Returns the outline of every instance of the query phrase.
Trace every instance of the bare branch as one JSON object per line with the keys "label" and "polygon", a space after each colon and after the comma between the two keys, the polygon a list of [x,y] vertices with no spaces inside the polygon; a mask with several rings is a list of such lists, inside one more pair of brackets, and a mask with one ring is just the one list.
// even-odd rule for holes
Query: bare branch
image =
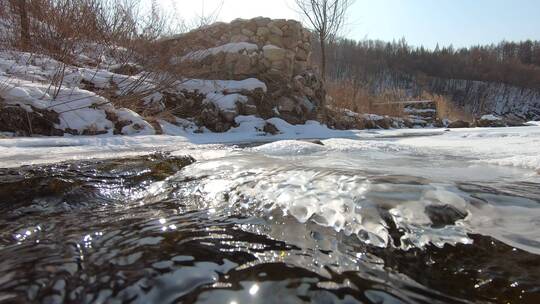
{"label": "bare branch", "polygon": [[354,0],[295,0],[296,5],[300,12],[307,20],[310,26],[317,35],[320,43],[322,57],[321,60],[321,75],[323,79],[325,79],[326,73],[326,45],[336,37],[345,23],[348,8],[354,3]]}

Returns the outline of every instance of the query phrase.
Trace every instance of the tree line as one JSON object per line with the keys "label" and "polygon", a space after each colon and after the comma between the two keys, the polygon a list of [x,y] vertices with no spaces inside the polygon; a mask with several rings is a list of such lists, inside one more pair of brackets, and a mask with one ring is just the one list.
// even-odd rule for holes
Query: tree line
{"label": "tree line", "polygon": [[[532,41],[512,42],[504,41],[497,44],[475,46],[457,49],[452,46],[441,47],[437,45],[436,49],[430,49],[410,46],[405,39],[392,42],[385,42],[378,40],[368,40],[358,41],[342,38],[334,41],[328,45],[327,66],[326,76],[332,80],[351,80],[355,82],[364,82],[382,72],[403,73],[408,75],[470,80],[504,83],[526,88],[540,89],[540,41]],[[320,57],[319,52],[315,49],[315,58]]]}

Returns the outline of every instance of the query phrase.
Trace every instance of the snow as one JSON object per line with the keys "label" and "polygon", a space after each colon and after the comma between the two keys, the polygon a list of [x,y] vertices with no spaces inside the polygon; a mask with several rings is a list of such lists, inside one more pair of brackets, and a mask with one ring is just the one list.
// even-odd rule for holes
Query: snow
{"label": "snow", "polygon": [[[140,94],[145,105],[159,109],[164,107],[162,94],[154,91],[156,87],[155,82],[157,75],[142,73],[132,76],[116,74],[105,69],[69,66],[43,55],[3,50],[0,54],[0,96],[8,105],[16,105],[31,113],[33,108],[53,111],[59,114],[60,121],[55,127],[70,133],[74,130],[81,134],[85,132],[113,133],[114,125],[107,118],[107,113],[117,114],[122,119],[131,123],[121,129],[124,135],[152,135],[156,132],[151,125],[134,112],[126,109],[117,110],[109,100],[93,92],[80,88],[88,84],[98,89],[114,90],[117,95]],[[244,80],[200,80],[196,79],[180,80],[175,83],[177,93],[183,90],[195,91],[205,94],[205,102],[214,104],[224,112],[236,112],[237,103],[244,103],[249,100],[243,93],[259,90],[266,92],[266,84],[257,79],[249,78]],[[65,74],[60,88],[50,84],[59,70],[64,70]],[[99,50],[99,45],[89,45],[90,50]],[[168,131],[176,133],[171,126]],[[113,67],[118,65],[108,60]],[[226,50],[230,50],[234,47],[230,45]]]}
{"label": "snow", "polygon": [[220,53],[239,53],[244,51],[247,52],[256,51],[260,48],[255,44],[244,42],[238,42],[236,43],[228,43],[220,46],[198,51],[191,52],[185,55],[180,58],[180,62],[187,61],[199,61],[206,58],[210,56],[214,56]]}
{"label": "snow", "polygon": [[268,44],[270,45],[266,45],[263,47],[263,51],[270,50],[277,50],[282,48],[279,47],[274,45]]}
{"label": "snow", "polygon": [[481,120],[496,121],[502,120],[501,119],[501,118],[491,114],[489,115],[483,115],[481,118]]}
{"label": "snow", "polygon": [[158,122],[163,132],[163,134],[167,135],[178,136],[188,136],[188,131],[186,131],[186,128],[179,126],[163,120],[158,120]]}
{"label": "snow", "polygon": [[[113,128],[112,124],[106,117],[104,109],[110,107],[106,99],[91,92],[77,88],[64,87],[60,88],[57,96],[53,96],[49,85],[42,83],[37,83],[19,79],[15,82],[7,82],[0,93],[0,97],[4,97],[6,104],[18,105],[28,111],[32,111],[32,107],[44,110],[52,110],[59,114],[60,123],[56,127],[60,129],[71,129],[79,131],[81,134],[84,130],[107,131]],[[103,106],[100,110],[91,106]],[[0,76],[1,83],[3,76]]]}
{"label": "snow", "polygon": [[436,109],[422,109],[410,108],[406,108],[405,107],[404,112],[409,113],[435,113],[437,112]]}
{"label": "snow", "polygon": [[155,135],[155,129],[146,121],[139,115],[135,112],[129,109],[123,108],[115,111],[116,114],[120,122],[126,121],[131,123],[122,128],[122,134],[129,135]]}
{"label": "snow", "polygon": [[253,91],[258,89],[266,92],[267,88],[265,84],[259,80],[254,78],[249,78],[247,79],[238,81],[234,80],[211,80],[191,79],[180,82],[177,87],[178,91],[186,90],[187,91],[198,92],[206,95],[205,102],[214,103],[220,110],[227,112],[235,112],[237,109],[237,103],[246,103],[249,99],[245,96],[238,93],[240,93]]}
{"label": "snow", "polygon": [[249,100],[246,96],[238,94],[234,94],[226,95],[214,93],[208,93],[205,99],[206,102],[210,102],[216,105],[220,109],[224,111],[236,111],[237,107],[237,103],[245,103]]}
{"label": "snow", "polygon": [[265,83],[255,78],[249,78],[247,79],[238,81],[236,80],[213,80],[191,79],[185,80],[179,83],[177,87],[179,91],[183,90],[190,91],[197,91],[203,94],[214,93],[240,93],[243,91],[253,91],[259,89],[265,92],[267,91],[267,87]]}
{"label": "snow", "polygon": [[[26,164],[54,162],[60,159],[76,157],[89,158],[101,155],[110,149],[128,149],[130,154],[146,153],[157,150],[173,151],[178,144],[195,149],[199,144],[232,144],[304,139],[322,139],[324,146],[315,147],[317,151],[322,147],[328,151],[344,152],[365,151],[394,151],[398,153],[410,153],[430,155],[444,155],[462,160],[471,166],[482,164],[509,166],[531,170],[540,170],[540,126],[505,128],[460,129],[449,131],[441,129],[348,130],[333,130],[315,121],[309,121],[301,125],[292,125],[278,118],[264,119],[252,116],[239,116],[235,118],[238,126],[224,133],[213,133],[204,129],[200,130],[192,122],[179,119],[176,124],[163,121],[158,121],[166,135],[128,137],[124,136],[109,137],[37,138],[9,138],[0,140],[0,167],[10,167]],[[119,112],[122,118],[134,122],[124,131],[135,135],[155,134],[152,126],[143,122],[134,112],[125,109]],[[274,135],[266,134],[262,130],[267,122],[276,126],[281,133]],[[301,150],[298,145],[291,146],[291,155],[297,155]],[[44,151],[39,146],[53,147],[60,146],[58,150]],[[279,153],[283,154],[286,144],[280,143]],[[109,157],[121,157],[123,153],[117,153]],[[313,147],[310,143],[308,151],[313,151]],[[72,151],[69,147],[79,147]],[[82,153],[86,148],[90,151]],[[135,128],[134,124],[141,124]]]}

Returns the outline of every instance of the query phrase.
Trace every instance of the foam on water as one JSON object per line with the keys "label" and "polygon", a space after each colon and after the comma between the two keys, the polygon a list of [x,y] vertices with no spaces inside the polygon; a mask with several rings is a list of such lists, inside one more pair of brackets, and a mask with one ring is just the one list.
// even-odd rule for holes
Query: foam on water
{"label": "foam on water", "polygon": [[[422,248],[429,244],[439,247],[461,243],[468,244],[473,241],[467,234],[481,234],[493,237],[512,246],[540,255],[540,205],[533,200],[512,198],[505,206],[490,198],[462,191],[454,181],[435,181],[407,176],[393,176],[372,171],[367,172],[354,167],[332,166],[323,160],[333,158],[332,153],[324,152],[324,147],[309,143],[296,143],[291,146],[287,143],[271,144],[255,148],[226,157],[198,162],[186,168],[175,177],[182,179],[198,179],[190,193],[200,195],[214,208],[230,208],[231,212],[274,215],[276,210],[285,215],[291,215],[302,223],[310,221],[349,235],[355,235],[363,242],[380,247],[395,246],[406,250],[414,247]],[[292,156],[286,158],[287,150]]]}

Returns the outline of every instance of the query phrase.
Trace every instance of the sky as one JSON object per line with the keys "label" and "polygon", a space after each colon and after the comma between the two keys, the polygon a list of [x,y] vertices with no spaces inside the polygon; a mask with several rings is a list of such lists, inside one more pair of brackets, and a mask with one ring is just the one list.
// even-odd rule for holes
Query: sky
{"label": "sky", "polygon": [[[397,40],[404,37],[410,45],[434,48],[436,44],[462,47],[474,45],[495,43],[505,40],[519,41],[529,39],[540,40],[540,0],[357,0],[350,9],[347,27],[342,35],[352,39],[378,39],[386,41]],[[172,2],[183,19],[192,19],[201,14],[203,7],[206,14],[214,10],[220,2],[224,1],[219,17],[219,21],[230,21],[237,18],[250,18],[258,16],[277,18],[300,19],[301,15],[295,9],[294,0],[157,0],[165,7],[170,7]]]}

